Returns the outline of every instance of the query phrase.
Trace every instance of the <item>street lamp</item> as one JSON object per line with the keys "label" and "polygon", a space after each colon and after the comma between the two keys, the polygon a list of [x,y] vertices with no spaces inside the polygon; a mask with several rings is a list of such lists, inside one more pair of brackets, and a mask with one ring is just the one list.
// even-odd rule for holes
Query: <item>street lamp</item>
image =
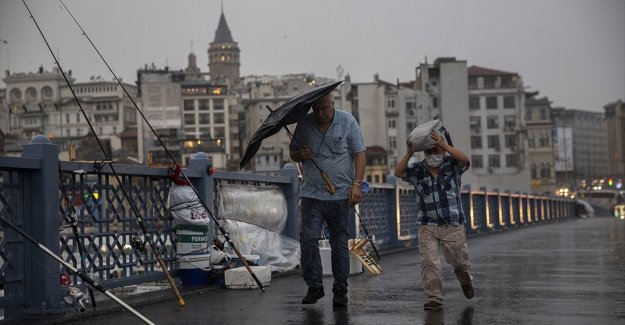
{"label": "street lamp", "polygon": [[[6,54],[7,60],[6,58],[7,63],[6,70],[9,70],[9,54],[8,41],[5,39],[0,39],[0,44],[5,44],[6,46]],[[0,62],[1,64],[1,60]]]}

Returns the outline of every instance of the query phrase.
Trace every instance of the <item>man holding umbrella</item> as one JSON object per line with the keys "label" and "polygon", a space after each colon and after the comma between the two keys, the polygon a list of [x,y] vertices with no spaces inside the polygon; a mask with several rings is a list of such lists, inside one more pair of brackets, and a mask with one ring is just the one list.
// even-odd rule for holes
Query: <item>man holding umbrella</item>
{"label": "man holding umbrella", "polygon": [[[299,121],[290,144],[290,158],[296,162],[303,162],[303,178],[300,184],[301,208],[301,226],[300,230],[301,262],[304,279],[308,287],[307,295],[302,300],[302,304],[314,304],[325,295],[322,280],[322,267],[319,249],[320,232],[323,224],[327,225],[330,235],[332,271],[334,279],[333,288],[333,304],[337,306],[346,306],[348,301],[347,294],[348,278],[350,266],[348,245],[349,231],[349,209],[360,202],[362,196],[361,187],[363,181],[365,168],[365,146],[361,130],[354,117],[347,112],[334,109],[332,95],[328,94],[312,103],[313,112],[306,115]],[[335,186],[334,194],[328,192],[322,175],[313,164],[318,164]]]}

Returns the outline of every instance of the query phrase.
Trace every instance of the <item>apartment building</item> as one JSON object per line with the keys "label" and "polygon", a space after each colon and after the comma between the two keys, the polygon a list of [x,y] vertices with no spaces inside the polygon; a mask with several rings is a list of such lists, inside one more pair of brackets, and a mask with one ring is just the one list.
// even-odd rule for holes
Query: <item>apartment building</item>
{"label": "apartment building", "polygon": [[557,188],[559,188],[564,184],[556,184],[555,177],[555,154],[553,134],[553,129],[554,125],[551,112],[551,101],[546,97],[537,97],[538,92],[526,93],[525,108],[525,117],[527,129],[528,155],[528,162],[530,170],[531,184],[531,191],[539,193],[546,193],[555,194]]}
{"label": "apartment building", "polygon": [[[122,88],[115,81],[107,81],[100,77],[93,77],[87,82],[76,83],[71,74],[71,70],[66,73],[78,100],[76,100],[58,68],[47,71],[41,66],[36,72],[28,72],[8,73],[3,80],[7,86],[9,113],[9,121],[8,134],[17,141],[23,142],[38,134],[44,134],[54,143],[58,144],[62,156],[67,155],[68,145],[75,144],[81,151],[80,142],[91,136],[87,119],[91,122],[94,132],[110,151],[106,155],[114,155],[123,148],[120,135],[124,130],[136,128],[136,110]],[[131,96],[135,96],[137,88],[133,85],[124,84]],[[82,150],[91,149],[86,146]]]}
{"label": "apartment building", "polygon": [[608,177],[620,177],[621,179],[625,178],[625,105],[622,99],[604,106],[608,148],[607,147],[608,159]]}
{"label": "apartment building", "polygon": [[[604,113],[574,109],[567,109],[559,107],[552,109],[555,128],[558,141],[556,160],[556,178],[558,184],[568,184],[572,181],[579,184],[608,176],[608,143]],[[564,164],[557,164],[558,160],[567,162]]]}

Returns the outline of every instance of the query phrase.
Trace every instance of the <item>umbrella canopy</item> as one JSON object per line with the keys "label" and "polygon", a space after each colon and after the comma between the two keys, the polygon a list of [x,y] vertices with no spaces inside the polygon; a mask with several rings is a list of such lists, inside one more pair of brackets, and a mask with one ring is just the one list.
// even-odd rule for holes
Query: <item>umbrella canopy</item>
{"label": "umbrella canopy", "polygon": [[259,149],[263,140],[275,134],[287,125],[295,123],[309,112],[313,102],[327,95],[339,85],[343,81],[330,82],[305,90],[293,97],[276,109],[272,111],[255,133],[253,135],[249,143],[245,153],[240,162],[240,168],[243,168],[253,157]]}

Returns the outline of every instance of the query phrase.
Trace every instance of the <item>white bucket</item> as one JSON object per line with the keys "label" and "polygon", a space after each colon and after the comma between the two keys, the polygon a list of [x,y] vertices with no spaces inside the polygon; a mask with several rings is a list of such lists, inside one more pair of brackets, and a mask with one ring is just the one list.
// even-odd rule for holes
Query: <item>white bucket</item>
{"label": "white bucket", "polygon": [[179,272],[181,280],[184,285],[204,285],[208,284],[208,272],[210,269],[210,254],[199,254],[195,255],[178,256],[179,268]]}

